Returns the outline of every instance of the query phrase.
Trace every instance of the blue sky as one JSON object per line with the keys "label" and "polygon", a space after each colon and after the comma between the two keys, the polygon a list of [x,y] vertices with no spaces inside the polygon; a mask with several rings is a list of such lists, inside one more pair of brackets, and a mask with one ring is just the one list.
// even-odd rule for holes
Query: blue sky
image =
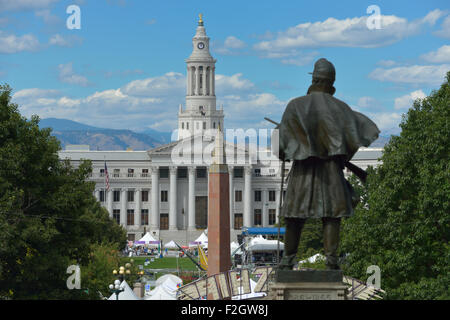
{"label": "blue sky", "polygon": [[[14,90],[13,101],[19,103],[21,112],[28,117],[36,113],[42,118],[65,118],[100,127],[139,130],[149,128],[164,131],[175,129],[179,103],[184,105],[186,66],[184,60],[190,55],[199,13],[203,14],[207,33],[210,38],[212,55],[216,58],[216,93],[218,105],[224,104],[226,128],[249,128],[272,127],[262,119],[265,115],[279,121],[289,99],[305,94],[309,85],[314,62],[324,56],[336,66],[336,97],[373,119],[384,133],[397,132],[401,116],[416,98],[423,98],[443,82],[445,73],[450,70],[450,7],[448,1],[268,1],[221,1],[41,0],[0,0],[0,83],[8,83]],[[66,8],[74,3],[81,9],[81,29],[68,30]],[[377,5],[380,10],[380,29],[368,29],[367,20],[373,13],[366,10],[371,5]]]}

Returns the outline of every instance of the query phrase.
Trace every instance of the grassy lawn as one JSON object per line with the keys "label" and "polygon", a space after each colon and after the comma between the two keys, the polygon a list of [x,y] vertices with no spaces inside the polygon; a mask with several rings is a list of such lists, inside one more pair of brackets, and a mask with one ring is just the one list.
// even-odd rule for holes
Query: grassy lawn
{"label": "grassy lawn", "polygon": [[[164,257],[159,259],[155,258],[153,262],[151,262],[146,266],[143,267],[146,269],[177,269],[177,257]],[[178,268],[181,270],[190,270],[194,271],[198,270],[194,263],[188,258],[184,257],[185,258],[178,258]],[[144,265],[145,260],[147,259],[151,261],[150,257],[128,257],[123,259],[124,263],[128,262],[133,259],[135,265]]]}

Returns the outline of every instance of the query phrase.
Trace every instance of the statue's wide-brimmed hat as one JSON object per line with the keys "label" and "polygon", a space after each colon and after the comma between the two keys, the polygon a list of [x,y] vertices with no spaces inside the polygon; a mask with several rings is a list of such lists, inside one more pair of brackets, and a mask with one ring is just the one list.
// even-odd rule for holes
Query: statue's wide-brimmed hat
{"label": "statue's wide-brimmed hat", "polygon": [[326,79],[330,80],[334,82],[336,73],[335,69],[333,64],[324,58],[320,58],[322,59],[317,60],[315,64],[314,65],[314,69],[312,73],[311,72],[308,74],[312,74],[314,79],[315,78],[322,79]]}

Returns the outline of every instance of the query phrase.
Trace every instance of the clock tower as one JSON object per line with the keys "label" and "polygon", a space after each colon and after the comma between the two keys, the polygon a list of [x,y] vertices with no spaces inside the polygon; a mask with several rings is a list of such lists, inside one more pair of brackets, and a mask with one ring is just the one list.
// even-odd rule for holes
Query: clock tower
{"label": "clock tower", "polygon": [[179,125],[178,126],[178,140],[183,139],[193,135],[202,134],[207,130],[220,128],[223,128],[223,110],[216,110],[215,81],[215,65],[216,61],[211,55],[209,49],[209,38],[206,34],[202,15],[200,13],[196,33],[192,40],[193,46],[193,50],[189,58],[185,60],[187,65],[186,107],[184,111],[181,105],[178,116]]}

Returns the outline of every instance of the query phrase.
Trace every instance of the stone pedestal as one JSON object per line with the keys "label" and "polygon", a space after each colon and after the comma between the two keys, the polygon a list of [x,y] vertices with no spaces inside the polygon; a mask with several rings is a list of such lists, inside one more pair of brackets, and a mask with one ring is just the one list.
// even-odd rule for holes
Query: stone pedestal
{"label": "stone pedestal", "polygon": [[270,286],[268,298],[272,300],[342,300],[346,299],[346,291],[347,287],[343,282],[343,275],[341,270],[306,270],[304,271],[277,271],[275,277],[275,282]]}

